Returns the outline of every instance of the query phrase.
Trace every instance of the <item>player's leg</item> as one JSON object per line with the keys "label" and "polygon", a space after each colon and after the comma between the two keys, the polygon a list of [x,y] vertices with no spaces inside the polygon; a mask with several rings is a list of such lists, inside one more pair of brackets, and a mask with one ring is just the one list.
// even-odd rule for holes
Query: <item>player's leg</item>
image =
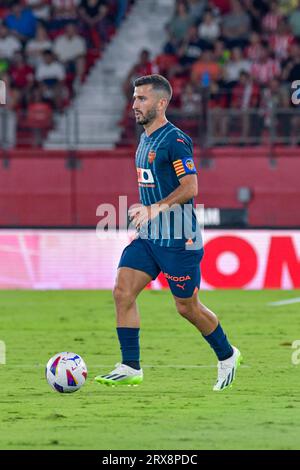
{"label": "player's leg", "polygon": [[213,390],[221,390],[231,384],[234,378],[236,368],[240,360],[240,352],[230,344],[222,328],[216,315],[201,302],[198,297],[198,293],[201,275],[200,268],[200,264],[203,254],[203,250],[176,250],[164,249],[164,257],[161,252],[160,257],[164,259],[161,263],[161,268],[166,276],[175,300],[176,307],[179,313],[196,327],[201,333],[203,337],[210,345],[218,358],[219,364],[218,380]]}
{"label": "player's leg", "polygon": [[105,376],[100,376],[96,377],[96,381],[107,385],[136,385],[142,382],[143,378],[143,372],[140,366],[140,349],[139,342],[140,320],[136,304],[136,298],[148,283],[157,276],[160,270],[153,259],[150,252],[144,244],[142,240],[138,239],[133,241],[129,246],[125,248],[120,261],[115,287],[113,293],[115,303],[117,326],[117,333],[120,345],[122,356],[122,362],[116,365],[115,369]]}
{"label": "player's leg", "polygon": [[188,298],[174,296],[174,298],[177,310],[181,315],[191,323],[200,331],[204,338],[211,346],[217,356],[219,361],[223,361],[229,358],[233,355],[233,348],[228,341],[216,315],[209,309],[205,305],[201,303],[198,297],[198,288],[196,287],[193,296]]}
{"label": "player's leg", "polygon": [[122,267],[118,269],[115,286],[113,292],[116,314],[116,322],[118,328],[140,328],[140,319],[136,303],[136,299],[138,295],[153,278],[145,272],[126,267]]}
{"label": "player's leg", "polygon": [[174,296],[177,311],[200,331],[204,339],[207,341],[214,351],[218,358],[218,374],[217,381],[213,389],[215,391],[220,391],[230,386],[235,378],[236,370],[242,360],[241,355],[239,350],[230,344],[220,324],[216,315],[202,303],[200,301],[198,297],[198,290],[197,288],[192,297],[186,298],[179,298]]}
{"label": "player's leg", "polygon": [[181,298],[174,296],[175,303],[177,311],[186,319],[190,322],[204,335],[208,335],[216,329],[218,325],[218,319],[216,315],[203,304],[200,301],[198,297],[198,289],[196,286],[194,294],[188,298]]}

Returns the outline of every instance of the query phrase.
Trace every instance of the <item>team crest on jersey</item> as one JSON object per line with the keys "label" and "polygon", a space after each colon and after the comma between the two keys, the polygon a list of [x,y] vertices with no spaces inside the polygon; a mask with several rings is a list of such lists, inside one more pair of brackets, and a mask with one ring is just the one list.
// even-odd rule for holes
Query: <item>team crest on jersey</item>
{"label": "team crest on jersey", "polygon": [[149,154],[148,155],[148,161],[151,165],[152,164],[156,156],[156,152],[154,150],[150,150]]}
{"label": "team crest on jersey", "polygon": [[186,159],[184,162],[185,165],[188,169],[189,170],[191,171],[195,169],[195,167],[194,163],[192,159]]}

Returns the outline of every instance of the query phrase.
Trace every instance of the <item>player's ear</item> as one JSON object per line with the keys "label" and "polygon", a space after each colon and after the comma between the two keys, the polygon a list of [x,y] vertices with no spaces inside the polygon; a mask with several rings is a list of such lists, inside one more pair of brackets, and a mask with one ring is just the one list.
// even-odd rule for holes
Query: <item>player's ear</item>
{"label": "player's ear", "polygon": [[163,97],[163,99],[162,97],[159,101],[159,107],[161,110],[165,110],[167,107],[168,103],[167,99]]}

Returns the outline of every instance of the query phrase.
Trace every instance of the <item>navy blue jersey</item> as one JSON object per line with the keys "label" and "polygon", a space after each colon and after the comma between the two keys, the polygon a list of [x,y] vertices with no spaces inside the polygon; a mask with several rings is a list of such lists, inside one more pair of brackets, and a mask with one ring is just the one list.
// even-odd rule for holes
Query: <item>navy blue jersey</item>
{"label": "navy blue jersey", "polygon": [[[138,181],[140,200],[143,205],[148,206],[164,199],[180,185],[179,179],[187,175],[197,173],[194,162],[192,139],[174,125],[169,122],[153,132],[149,137],[144,132],[141,136],[139,145],[136,152],[136,165]],[[196,232],[199,236],[199,228],[193,206],[193,198],[184,204],[184,217],[182,212],[183,206],[178,206],[176,210],[163,212],[140,232],[140,236],[147,238],[153,242],[165,247],[177,246],[181,247],[194,241]]]}

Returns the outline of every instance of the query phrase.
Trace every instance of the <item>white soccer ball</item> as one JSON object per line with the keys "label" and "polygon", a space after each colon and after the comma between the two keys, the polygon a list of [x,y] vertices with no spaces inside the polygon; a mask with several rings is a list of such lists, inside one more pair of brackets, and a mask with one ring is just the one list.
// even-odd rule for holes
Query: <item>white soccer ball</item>
{"label": "white soccer ball", "polygon": [[50,386],[59,393],[71,393],[80,389],[85,382],[87,377],[87,368],[83,359],[77,354],[70,352],[61,352],[52,357],[48,362],[46,368],[46,378]]}

